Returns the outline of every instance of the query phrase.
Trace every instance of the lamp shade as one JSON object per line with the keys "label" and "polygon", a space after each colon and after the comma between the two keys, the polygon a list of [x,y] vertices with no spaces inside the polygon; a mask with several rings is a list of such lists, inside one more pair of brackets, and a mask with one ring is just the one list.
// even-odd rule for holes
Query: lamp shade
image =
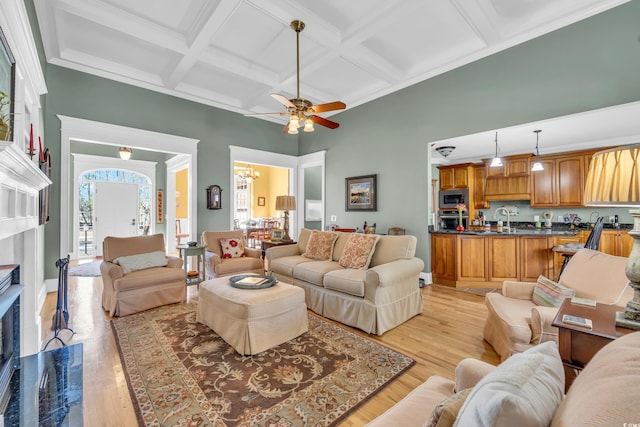
{"label": "lamp shade", "polygon": [[630,145],[602,151],[594,154],[588,170],[584,198],[584,204],[588,206],[640,206],[640,145]]}
{"label": "lamp shade", "polygon": [[284,195],[282,196],[276,196],[276,210],[281,211],[287,211],[296,209],[296,203],[295,196]]}

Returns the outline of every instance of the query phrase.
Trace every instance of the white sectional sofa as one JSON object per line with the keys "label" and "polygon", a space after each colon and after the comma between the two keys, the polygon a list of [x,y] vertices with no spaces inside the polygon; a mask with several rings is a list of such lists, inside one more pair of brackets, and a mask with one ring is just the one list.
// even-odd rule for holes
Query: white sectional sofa
{"label": "white sectional sofa", "polygon": [[[415,236],[372,236],[376,241],[370,254],[364,254],[364,265],[359,268],[345,267],[341,264],[353,263],[353,243],[365,239],[363,234],[335,232],[324,232],[301,229],[297,244],[269,248],[266,253],[269,274],[283,281],[304,288],[307,307],[323,316],[360,329],[368,333],[380,335],[422,312],[423,306],[418,276],[424,267],[423,261],[414,256],[417,240]],[[325,243],[333,237],[332,250],[326,259],[308,258],[316,252],[313,244],[323,235]]]}

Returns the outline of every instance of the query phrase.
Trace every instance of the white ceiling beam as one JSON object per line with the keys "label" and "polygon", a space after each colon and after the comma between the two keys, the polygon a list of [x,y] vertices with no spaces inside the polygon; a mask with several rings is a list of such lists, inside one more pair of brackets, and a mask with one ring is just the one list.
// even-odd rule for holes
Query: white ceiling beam
{"label": "white ceiling beam", "polygon": [[221,0],[218,5],[204,21],[202,26],[193,40],[184,56],[178,62],[174,68],[168,73],[167,84],[168,87],[172,88],[176,87],[198,60],[198,57],[209,45],[214,36],[224,24],[231,16],[241,3],[241,0]]}
{"label": "white ceiling beam", "polygon": [[118,32],[129,35],[157,46],[183,54],[188,51],[186,38],[183,34],[157,24],[100,1],[94,0],[58,0],[58,9],[112,29]]}

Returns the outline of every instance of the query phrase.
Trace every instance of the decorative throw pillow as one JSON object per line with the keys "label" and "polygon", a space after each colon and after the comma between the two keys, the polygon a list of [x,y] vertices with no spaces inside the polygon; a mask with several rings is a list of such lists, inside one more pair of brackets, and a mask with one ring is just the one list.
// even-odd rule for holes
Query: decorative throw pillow
{"label": "decorative throw pillow", "polygon": [[124,274],[139,270],[156,267],[163,267],[167,265],[168,261],[164,252],[160,251],[155,251],[155,252],[119,257],[113,260],[113,264],[119,264],[122,268]]}
{"label": "decorative throw pillow", "polygon": [[565,298],[570,298],[575,296],[575,290],[564,286],[549,279],[542,275],[540,275],[537,280],[534,290],[532,300],[537,306],[555,307],[559,307]]}
{"label": "decorative throw pillow", "polygon": [[347,268],[362,269],[367,269],[372,258],[375,246],[378,241],[380,236],[375,234],[365,234],[353,233],[348,238],[338,263],[343,267]]}
{"label": "decorative throw pillow", "polygon": [[459,412],[472,388],[468,388],[454,394],[441,402],[434,408],[429,421],[426,425],[429,427],[449,427],[453,426]]}
{"label": "decorative throw pillow", "polygon": [[522,353],[515,354],[503,362],[478,382],[472,389],[458,414],[455,426],[501,426],[536,427],[550,425],[553,416],[564,395],[564,368],[555,342],[550,341],[535,346]]}
{"label": "decorative throw pillow", "polygon": [[228,239],[222,237],[219,241],[222,251],[222,259],[246,257],[244,244],[241,239],[228,238]]}
{"label": "decorative throw pillow", "polygon": [[307,244],[306,252],[301,255],[305,257],[316,260],[323,260],[321,261],[331,260],[334,244],[339,234],[332,232],[328,232],[313,230]]}

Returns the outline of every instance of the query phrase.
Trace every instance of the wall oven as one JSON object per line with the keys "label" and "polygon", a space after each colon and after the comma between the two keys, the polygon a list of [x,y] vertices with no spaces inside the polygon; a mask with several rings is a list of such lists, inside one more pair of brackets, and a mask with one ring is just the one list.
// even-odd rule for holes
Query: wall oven
{"label": "wall oven", "polygon": [[468,189],[460,189],[456,190],[448,190],[440,191],[439,206],[440,209],[455,210],[457,204],[464,204],[468,209],[469,199],[469,193]]}
{"label": "wall oven", "polygon": [[[441,209],[439,212],[439,222],[441,230],[454,230],[458,227],[460,217],[458,211],[454,209]],[[468,212],[463,210],[462,219],[462,224],[466,230],[468,228]]]}

